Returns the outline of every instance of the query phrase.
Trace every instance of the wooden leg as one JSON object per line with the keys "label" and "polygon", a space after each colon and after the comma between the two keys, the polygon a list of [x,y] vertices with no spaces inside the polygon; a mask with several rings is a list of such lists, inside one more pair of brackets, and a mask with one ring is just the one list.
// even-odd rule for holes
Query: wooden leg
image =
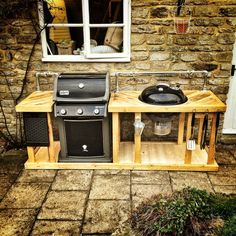
{"label": "wooden leg", "polygon": [[199,124],[198,135],[197,144],[199,144],[200,146],[202,134],[203,128],[204,117],[200,117],[202,118],[199,118]]}
{"label": "wooden leg", "polygon": [[185,113],[180,113],[179,117],[179,121],[178,134],[178,139],[177,143],[180,144],[184,143],[183,142],[184,132],[185,116]]}
{"label": "wooden leg", "polygon": [[49,134],[48,132],[49,138],[49,145],[48,149],[49,155],[49,162],[56,162],[54,147],[54,143],[53,132],[51,118],[50,113],[47,113],[48,130]]}
{"label": "wooden leg", "polygon": [[214,164],[215,158],[215,140],[216,136],[215,138],[216,132],[216,116],[217,116],[215,112],[213,115],[212,113],[212,117],[211,130],[209,143],[208,160],[208,164]]}
{"label": "wooden leg", "polygon": [[[136,163],[141,163],[141,135],[139,134],[135,134],[134,137],[135,152],[135,156],[134,161]],[[135,113],[135,121],[138,120],[142,121],[141,120],[141,113]]]}
{"label": "wooden leg", "polygon": [[120,138],[120,124],[119,113],[112,113],[112,128],[113,134],[112,132],[113,142],[113,163],[119,163],[120,159],[119,161],[119,154]]}
{"label": "wooden leg", "polygon": [[193,114],[191,113],[189,113],[188,116],[187,124],[186,139],[186,147],[185,158],[185,162],[183,163],[187,164],[191,164],[192,154],[192,150],[187,150],[187,143],[188,141],[191,137],[191,126],[192,118]]}
{"label": "wooden leg", "polygon": [[27,146],[28,160],[30,162],[35,162],[35,152],[33,147],[31,147]]}

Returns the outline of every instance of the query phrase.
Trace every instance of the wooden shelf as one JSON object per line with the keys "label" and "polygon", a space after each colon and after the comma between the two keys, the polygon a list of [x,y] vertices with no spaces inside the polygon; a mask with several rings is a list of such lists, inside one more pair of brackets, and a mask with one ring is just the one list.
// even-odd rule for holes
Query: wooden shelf
{"label": "wooden shelf", "polygon": [[[35,162],[26,161],[25,166],[26,169],[117,169],[140,170],[179,170],[202,171],[218,171],[218,166],[215,161],[212,165],[207,164],[207,153],[205,150],[201,150],[197,144],[197,148],[193,155],[191,164],[184,164],[184,160],[185,144],[179,145],[173,143],[169,143],[143,142],[141,149],[141,163],[134,163],[134,144],[131,142],[120,142],[120,163],[71,163],[49,162],[48,159],[47,149],[44,147],[40,148],[36,155]],[[56,159],[57,161],[60,148],[59,142],[55,142],[55,147]]]}

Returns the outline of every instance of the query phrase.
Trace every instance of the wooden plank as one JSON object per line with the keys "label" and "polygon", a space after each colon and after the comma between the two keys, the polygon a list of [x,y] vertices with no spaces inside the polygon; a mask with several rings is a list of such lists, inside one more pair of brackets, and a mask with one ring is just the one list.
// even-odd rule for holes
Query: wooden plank
{"label": "wooden plank", "polygon": [[49,155],[49,162],[56,162],[55,154],[54,149],[54,144],[53,131],[51,118],[50,113],[47,113],[48,130],[49,134],[48,132],[49,140],[49,145],[48,149]]}
{"label": "wooden plank", "polygon": [[203,129],[204,116],[200,118],[199,119],[198,136],[197,143],[198,144],[202,143],[201,142],[202,135]]}
{"label": "wooden plank", "polygon": [[35,162],[35,154],[34,147],[27,146],[28,161],[31,162]]}
{"label": "wooden plank", "polygon": [[179,105],[163,106],[152,105],[141,102],[138,98],[142,91],[121,91],[117,93],[113,93],[110,99],[108,108],[109,112],[194,112],[209,112],[222,112],[226,110],[226,105],[215,95],[210,91],[200,91],[191,90],[187,91],[183,91],[188,98],[187,102]]}
{"label": "wooden plank", "polygon": [[[134,137],[135,152],[135,156],[134,161],[136,163],[141,163],[141,135],[139,134],[135,134]],[[141,113],[135,113],[135,121],[141,121]]]}
{"label": "wooden plank", "polygon": [[51,91],[36,91],[34,92],[19,103],[15,108],[17,112],[52,112],[53,108],[53,92]]}
{"label": "wooden plank", "polygon": [[216,133],[216,118],[217,116],[215,112],[212,117],[211,128],[210,138],[209,143],[208,160],[208,164],[213,164],[215,160],[215,141],[216,135],[215,137]]}
{"label": "wooden plank", "polygon": [[[141,163],[134,163],[133,158],[133,146],[134,146],[133,142],[120,142],[120,159],[119,163],[54,163],[48,162],[47,152],[47,148],[45,147],[40,148],[39,155],[36,156],[36,163],[26,162],[25,167],[28,169],[129,169],[152,170],[180,170],[203,171],[218,171],[218,166],[216,162],[211,165],[207,164],[208,157],[206,150],[201,150],[199,145],[197,145],[196,149],[193,153],[192,162],[191,164],[184,164],[185,143],[181,145],[179,145],[174,142],[142,142],[142,158]],[[59,142],[54,142],[55,151],[56,155],[58,155],[60,148]]]}
{"label": "wooden plank", "polygon": [[181,112],[183,113],[180,113],[179,117],[179,121],[178,134],[178,139],[177,143],[180,144],[182,144],[183,143],[184,133],[185,117],[185,113]]}
{"label": "wooden plank", "polygon": [[192,156],[192,150],[187,150],[187,143],[188,141],[191,137],[191,126],[192,118],[193,114],[191,113],[189,113],[188,116],[187,124],[186,139],[186,147],[185,158],[185,162],[183,163],[188,164],[192,163],[191,162]]}
{"label": "wooden plank", "polygon": [[184,164],[180,165],[172,164],[134,164],[106,163],[57,163],[37,162],[33,163],[27,161],[25,164],[25,168],[28,169],[109,169],[109,170],[113,169],[124,170],[122,169],[131,170],[161,170],[182,171],[218,171],[219,168],[216,162],[214,164],[210,165],[205,165],[195,164],[197,165],[189,164]]}
{"label": "wooden plank", "polygon": [[113,146],[113,163],[119,163],[119,153],[120,137],[120,122],[119,113],[112,113],[112,130],[113,134],[112,132]]}

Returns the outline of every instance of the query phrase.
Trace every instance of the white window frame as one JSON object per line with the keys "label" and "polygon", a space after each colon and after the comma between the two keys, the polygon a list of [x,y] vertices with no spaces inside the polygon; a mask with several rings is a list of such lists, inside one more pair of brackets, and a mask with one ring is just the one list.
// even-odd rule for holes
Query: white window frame
{"label": "white window frame", "polygon": [[[130,45],[131,7],[131,0],[123,0],[123,23],[111,24],[113,23],[101,24],[90,24],[89,21],[90,17],[89,16],[89,4],[88,0],[81,0],[82,4],[83,18],[83,24],[76,23],[70,24],[48,24],[46,27],[83,27],[84,45],[84,55],[52,55],[48,54],[47,44],[46,37],[46,31],[42,29],[41,36],[42,52],[43,56],[42,57],[42,61],[49,62],[130,62]],[[94,27],[98,28],[111,27],[123,27],[123,52],[113,53],[90,53],[90,28],[94,28]],[[41,28],[45,27],[43,9],[42,1],[39,1],[38,7],[39,11],[39,22]]]}

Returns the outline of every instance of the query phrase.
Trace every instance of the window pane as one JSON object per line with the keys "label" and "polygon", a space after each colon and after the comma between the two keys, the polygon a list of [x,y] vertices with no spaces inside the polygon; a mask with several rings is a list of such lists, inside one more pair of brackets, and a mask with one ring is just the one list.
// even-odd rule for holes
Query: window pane
{"label": "window pane", "polygon": [[90,28],[90,43],[91,53],[118,53],[123,51],[123,28],[121,27],[109,27],[105,28]]}
{"label": "window pane", "polygon": [[55,55],[59,54],[60,55],[79,55],[82,47],[84,43],[83,36],[83,28],[81,27],[49,27],[46,29],[46,33],[48,53],[50,56],[51,54]]}
{"label": "window pane", "polygon": [[59,24],[60,23],[82,23],[82,7],[81,0],[47,0],[47,4],[44,4],[44,13],[45,23]]}
{"label": "window pane", "polygon": [[89,6],[90,22],[91,24],[96,23],[109,23],[116,22],[123,23],[123,0],[89,0]]}

